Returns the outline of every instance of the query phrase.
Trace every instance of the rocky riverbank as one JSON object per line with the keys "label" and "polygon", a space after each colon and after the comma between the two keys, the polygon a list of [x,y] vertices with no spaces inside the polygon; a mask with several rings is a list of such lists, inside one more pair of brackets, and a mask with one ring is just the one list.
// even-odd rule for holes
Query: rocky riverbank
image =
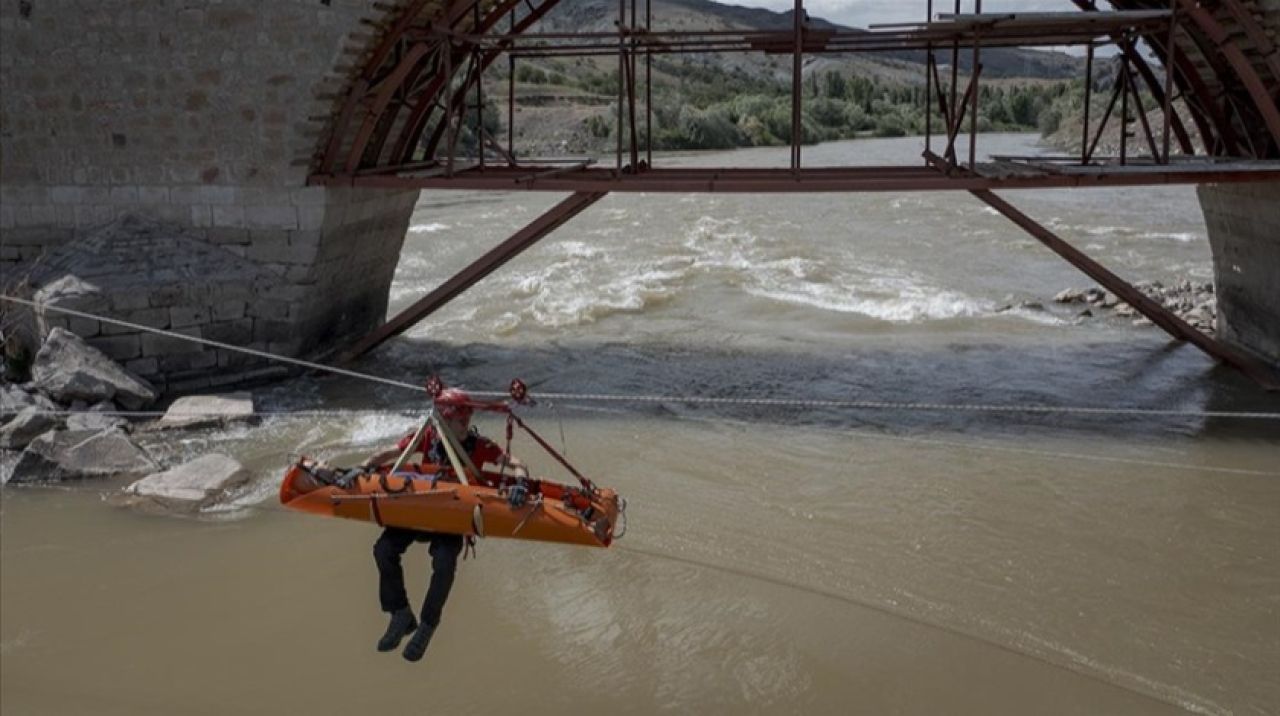
{"label": "rocky riverbank", "polygon": [[253,398],[245,393],[226,396],[189,396],[174,402],[159,420],[149,421],[150,413],[139,413],[154,406],[158,392],[145,380],[133,374],[68,330],[54,328],[41,346],[33,362],[30,382],[0,384],[0,484],[126,479],[130,481],[111,502],[155,511],[192,512],[218,503],[247,481],[249,475],[231,456],[208,454],[188,463],[165,466],[134,438],[137,432],[155,430],[185,430],[253,418]]}
{"label": "rocky riverbank", "polygon": [[[1212,334],[1217,328],[1216,298],[1213,284],[1185,280],[1175,284],[1165,285],[1159,281],[1147,281],[1133,284],[1142,292],[1197,329]],[[1132,319],[1135,325],[1146,325],[1150,322],[1116,295],[1097,286],[1083,288],[1067,288],[1058,293],[1053,300],[1059,304],[1080,306],[1078,317],[1086,319],[1108,317]]]}

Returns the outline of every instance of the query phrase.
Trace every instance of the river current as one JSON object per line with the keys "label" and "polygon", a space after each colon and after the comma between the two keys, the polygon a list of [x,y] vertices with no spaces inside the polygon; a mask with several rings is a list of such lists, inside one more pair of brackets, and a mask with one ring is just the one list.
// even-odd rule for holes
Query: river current
{"label": "river current", "polygon": [[[607,552],[490,539],[463,565],[428,658],[416,666],[372,649],[385,620],[377,608],[372,526],[283,512],[273,494],[286,463],[300,453],[351,464],[413,427],[421,395],[346,378],[306,377],[256,391],[260,409],[358,411],[265,418],[261,424],[144,441],[168,462],[218,449],[244,461],[258,478],[232,505],[189,519],[142,516],[102,502],[118,483],[3,490],[0,511],[0,710],[7,714],[493,712],[989,714],[1280,713],[1280,433],[1275,423],[1225,419],[640,402],[543,401],[524,415],[583,470],[630,500],[628,534]],[[1280,412],[1280,401],[1154,328],[1053,304],[1054,293],[1089,280],[968,194],[609,196],[357,368],[414,383],[435,372],[461,387],[499,391],[515,376],[542,392]],[[1209,248],[1193,187],[1007,192],[1012,203],[1130,280],[1212,280]],[[394,313],[561,199],[554,194],[437,192],[420,197],[391,294]],[[829,143],[804,149],[806,165],[902,163],[919,156],[920,138]],[[663,164],[773,166],[787,163],[786,148],[658,158]],[[1006,155],[1044,151],[1025,135],[984,135],[982,150]],[[419,598],[426,581],[425,550],[408,554],[410,593]],[[563,476],[530,442],[514,447],[539,472]],[[481,417],[480,428],[497,436],[500,424]]]}

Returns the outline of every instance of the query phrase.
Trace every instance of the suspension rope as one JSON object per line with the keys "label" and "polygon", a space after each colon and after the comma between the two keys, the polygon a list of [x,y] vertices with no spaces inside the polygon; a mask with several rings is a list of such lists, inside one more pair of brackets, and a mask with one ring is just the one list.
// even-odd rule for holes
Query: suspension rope
{"label": "suspension rope", "polygon": [[[938,403],[815,399],[803,400],[760,398],[725,398],[671,395],[637,395],[539,392],[535,396],[540,399],[575,402],[680,403],[721,406],[806,408],[833,408],[867,410],[888,410],[942,412],[968,412],[1066,414],[1165,417],[1253,419],[1258,420],[1280,420],[1280,412],[1218,411],[1116,407],[1063,406],[1022,404]],[[469,391],[475,395],[484,397],[505,395],[498,392]]]}
{"label": "suspension rope", "polygon": [[407,389],[422,393],[423,389],[421,385],[390,379],[304,360],[282,356],[267,352],[148,326],[67,308],[45,304],[8,295],[0,295],[0,299],[39,310],[48,310],[178,339],[305,368]]}
{"label": "suspension rope", "polygon": [[[544,392],[536,395],[542,400],[567,402],[653,404],[680,403],[692,405],[750,407],[941,412],[1009,413],[1168,418],[1207,418],[1280,421],[1280,412],[1167,409],[1127,407],[1102,407],[1032,404],[944,403],[851,400],[712,397],[681,395]],[[0,295],[0,299],[35,309],[48,310],[223,349],[309,369],[422,393],[425,389],[421,385],[243,347],[67,308],[49,305],[8,295]],[[470,391],[474,396],[488,398],[505,398],[509,393],[497,391]]]}

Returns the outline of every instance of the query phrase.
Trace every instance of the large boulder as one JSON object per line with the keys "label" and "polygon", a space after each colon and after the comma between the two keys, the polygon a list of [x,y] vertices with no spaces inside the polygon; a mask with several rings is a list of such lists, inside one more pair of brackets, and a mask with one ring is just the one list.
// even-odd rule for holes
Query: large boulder
{"label": "large boulder", "polygon": [[156,471],[159,467],[145,452],[119,430],[101,431],[53,431],[42,434],[31,442],[22,453],[14,467],[10,482],[36,482],[124,476],[137,477]]}
{"label": "large boulder", "polygon": [[130,410],[135,410],[154,402],[157,393],[150,384],[125,370],[101,352],[87,344],[75,334],[61,328],[53,328],[36,356],[32,372],[34,385],[63,403],[81,400],[92,403],[111,400]]}
{"label": "large boulder", "polygon": [[29,407],[36,407],[43,411],[54,412],[60,409],[55,403],[40,393],[29,391],[17,384],[9,383],[0,385],[0,420],[8,419],[25,409]]}
{"label": "large boulder", "polygon": [[0,485],[7,484],[10,480],[21,453],[15,450],[8,450],[0,449]]}
{"label": "large boulder", "polygon": [[66,274],[44,285],[34,296],[36,315],[41,336],[46,335],[55,327],[64,327],[81,336],[94,336],[100,331],[99,322],[95,319],[69,314],[57,309],[67,309],[89,314],[101,314],[109,309],[109,301],[98,286],[71,274]]}
{"label": "large boulder", "polygon": [[59,419],[54,415],[35,406],[31,406],[24,409],[15,415],[12,419],[0,426],[0,448],[7,449],[22,449],[38,436],[59,427]]}
{"label": "large boulder", "polygon": [[167,511],[191,512],[215,503],[229,491],[244,485],[252,476],[238,461],[224,454],[212,453],[167,470],[149,475],[129,485],[121,496],[112,501],[118,504]]}
{"label": "large boulder", "polygon": [[199,395],[182,397],[174,401],[163,417],[154,424],[154,429],[190,428],[225,425],[231,422],[252,420],[255,414],[252,394],[244,392],[219,395]]}
{"label": "large boulder", "polygon": [[118,415],[119,409],[112,401],[103,401],[87,408],[75,410],[66,416],[66,426],[67,430],[97,431],[108,430],[116,428],[127,429],[129,424],[128,420]]}

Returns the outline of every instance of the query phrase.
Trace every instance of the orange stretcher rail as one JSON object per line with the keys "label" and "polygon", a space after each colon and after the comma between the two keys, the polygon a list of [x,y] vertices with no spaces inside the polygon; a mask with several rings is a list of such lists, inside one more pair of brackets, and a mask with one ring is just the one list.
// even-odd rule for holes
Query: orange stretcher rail
{"label": "orange stretcher rail", "polygon": [[424,464],[389,475],[384,471],[349,475],[304,457],[288,469],[280,488],[280,501],[286,508],[326,516],[369,521],[379,525],[480,537],[500,537],[600,547],[611,545],[620,520],[624,520],[625,502],[612,490],[604,488],[579,488],[531,478],[516,482],[496,472],[484,472],[481,480],[468,485],[456,480],[451,469]]}

